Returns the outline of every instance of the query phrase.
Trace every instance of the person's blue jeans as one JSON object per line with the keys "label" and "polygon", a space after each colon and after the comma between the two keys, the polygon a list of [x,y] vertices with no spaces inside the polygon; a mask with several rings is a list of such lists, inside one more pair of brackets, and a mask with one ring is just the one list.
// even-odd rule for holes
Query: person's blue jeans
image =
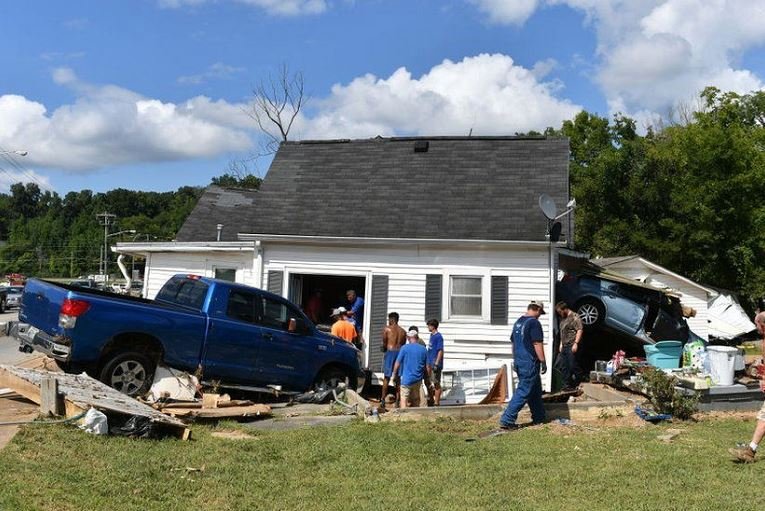
{"label": "person's blue jeans", "polygon": [[540,423],[545,421],[545,412],[542,397],[542,385],[539,370],[540,365],[537,361],[536,363],[523,363],[515,367],[519,380],[518,385],[500,420],[500,426],[509,426],[515,424],[517,419],[518,414],[525,404],[528,404],[531,412],[533,423]]}

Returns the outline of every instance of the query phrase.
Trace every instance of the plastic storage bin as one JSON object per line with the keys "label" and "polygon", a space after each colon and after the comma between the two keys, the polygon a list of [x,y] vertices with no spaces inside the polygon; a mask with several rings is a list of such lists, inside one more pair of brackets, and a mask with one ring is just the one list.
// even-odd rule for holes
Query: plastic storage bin
{"label": "plastic storage bin", "polygon": [[707,349],[710,366],[710,372],[712,380],[716,385],[733,385],[734,377],[735,360],[738,353],[737,348],[725,346],[708,346]]}
{"label": "plastic storage bin", "polygon": [[651,345],[644,345],[644,350],[646,354],[647,362],[652,366],[663,369],[672,369],[680,367],[680,360],[682,352],[682,343],[679,341],[661,341]]}

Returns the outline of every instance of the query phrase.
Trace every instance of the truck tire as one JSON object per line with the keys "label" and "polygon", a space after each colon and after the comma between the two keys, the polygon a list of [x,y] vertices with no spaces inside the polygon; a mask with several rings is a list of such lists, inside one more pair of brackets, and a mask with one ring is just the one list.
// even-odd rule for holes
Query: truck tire
{"label": "truck tire", "polygon": [[339,367],[329,367],[322,370],[317,378],[314,385],[316,389],[335,389],[342,383],[344,384],[347,377],[348,381],[348,389],[356,390],[357,385],[356,378],[349,375],[347,371]]}
{"label": "truck tire", "polygon": [[575,311],[579,316],[585,328],[592,328],[601,325],[604,319],[605,313],[605,308],[601,301],[594,298],[584,298],[575,305]]}
{"label": "truck tire", "polygon": [[156,366],[156,362],[142,353],[131,351],[118,351],[110,354],[102,367],[99,377],[100,381],[125,394],[132,397],[140,396],[148,392],[152,384]]}
{"label": "truck tire", "polygon": [[1,299],[0,300],[0,313],[4,313],[6,310],[6,300],[7,299],[3,298]]}

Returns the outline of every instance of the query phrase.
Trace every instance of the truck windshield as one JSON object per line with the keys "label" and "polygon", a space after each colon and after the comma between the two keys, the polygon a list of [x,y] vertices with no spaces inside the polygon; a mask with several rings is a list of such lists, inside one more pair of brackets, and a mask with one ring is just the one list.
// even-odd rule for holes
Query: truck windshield
{"label": "truck windshield", "polygon": [[208,285],[198,280],[179,278],[173,278],[165,284],[156,297],[156,300],[174,303],[180,305],[193,308],[200,311],[208,290]]}

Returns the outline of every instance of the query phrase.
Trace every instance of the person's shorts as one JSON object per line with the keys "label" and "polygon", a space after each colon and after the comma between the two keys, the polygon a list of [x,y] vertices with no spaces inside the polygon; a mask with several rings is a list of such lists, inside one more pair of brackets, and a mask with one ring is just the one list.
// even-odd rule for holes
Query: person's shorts
{"label": "person's shorts", "polygon": [[437,389],[441,389],[441,383],[442,367],[433,367],[430,373],[430,385]]}
{"label": "person's shorts", "polygon": [[399,352],[398,350],[394,351],[389,350],[384,353],[383,370],[384,377],[391,378],[393,370],[394,365]]}
{"label": "person's shorts", "polygon": [[763,404],[759,412],[758,412],[756,417],[758,421],[765,421],[765,402],[763,402]]}
{"label": "person's shorts", "polygon": [[422,381],[419,381],[409,386],[401,385],[400,395],[402,400],[405,401],[408,407],[420,407],[420,401]]}

